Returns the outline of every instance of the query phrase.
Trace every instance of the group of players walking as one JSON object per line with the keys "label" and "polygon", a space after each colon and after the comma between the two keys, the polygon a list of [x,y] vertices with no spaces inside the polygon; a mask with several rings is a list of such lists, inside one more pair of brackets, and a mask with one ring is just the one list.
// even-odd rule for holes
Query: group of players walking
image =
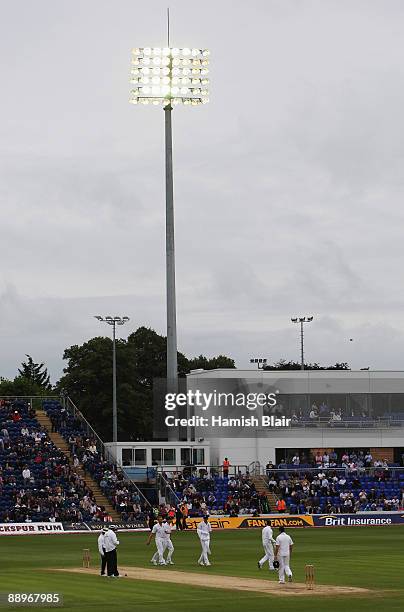
{"label": "group of players walking", "polygon": [[[286,577],[290,583],[292,579],[292,572],[290,568],[290,558],[293,546],[293,540],[285,531],[284,527],[279,527],[279,535],[274,540],[272,528],[268,525],[262,529],[262,543],[265,554],[258,562],[258,568],[262,569],[267,561],[270,571],[279,570],[279,583],[284,585]],[[174,548],[171,537],[173,527],[170,517],[164,520],[162,516],[158,516],[157,523],[153,525],[147,541],[148,546],[154,538],[156,550],[150,562],[157,566],[174,565],[172,558]],[[98,540],[99,551],[101,556],[101,575],[105,575],[105,568],[108,576],[118,577],[119,573],[117,567],[116,548],[119,543],[113,527],[103,529]],[[212,528],[206,514],[196,528],[201,546],[201,554],[197,563],[202,566],[210,566],[209,556],[211,552],[210,547],[210,540]],[[167,556],[163,556],[167,550]]]}
{"label": "group of players walking", "polygon": [[[290,583],[293,575],[290,566],[290,558],[293,546],[293,540],[285,531],[284,527],[279,527],[279,534],[275,540],[273,537],[273,529],[269,526],[265,526],[262,531],[262,542],[265,554],[258,562],[258,568],[261,569],[267,561],[271,571],[279,570],[279,583],[284,585],[286,577]],[[162,516],[158,516],[157,523],[153,526],[147,541],[148,546],[153,538],[157,549],[151,560],[154,565],[174,565],[172,558],[174,547],[171,540],[172,524],[170,519],[163,520]],[[210,547],[210,540],[212,528],[206,514],[201,522],[198,523],[197,532],[201,545],[201,554],[198,560],[198,564],[202,566],[210,566],[209,555],[211,554]],[[168,551],[166,558],[163,557],[166,550]]]}
{"label": "group of players walking", "polygon": [[271,571],[278,569],[279,575],[279,584],[285,584],[285,578],[286,576],[291,583],[293,575],[290,566],[290,558],[294,543],[292,539],[285,531],[284,527],[279,527],[279,534],[275,541],[273,537],[273,529],[269,526],[265,526],[262,531],[262,542],[265,554],[258,562],[258,568],[261,570],[267,560]]}
{"label": "group of players walking", "polygon": [[[155,565],[174,565],[172,558],[174,547],[171,540],[172,524],[170,518],[164,519],[158,515],[157,522],[152,528],[147,541],[148,546],[154,537],[156,548],[156,552],[150,561]],[[207,556],[211,554],[210,549],[210,534],[212,529],[208,520],[208,516],[204,516],[203,520],[198,525],[197,530],[197,534],[200,540],[202,551],[198,561],[199,565],[207,566],[211,565]],[[163,557],[166,550],[168,551],[166,559]]]}

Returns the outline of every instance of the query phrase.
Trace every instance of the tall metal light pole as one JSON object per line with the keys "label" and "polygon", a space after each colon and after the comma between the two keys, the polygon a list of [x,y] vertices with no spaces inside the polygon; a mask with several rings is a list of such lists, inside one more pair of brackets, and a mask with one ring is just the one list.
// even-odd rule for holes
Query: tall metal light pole
{"label": "tall metal light pole", "polygon": [[131,103],[136,104],[163,106],[165,118],[165,163],[166,185],[166,294],[167,316],[167,389],[175,392],[177,387],[177,346],[175,268],[174,215],[172,142],[172,111],[174,106],[181,104],[194,106],[207,103],[209,93],[207,88],[209,84],[208,75],[209,51],[205,49],[170,47],[169,22],[167,47],[143,48],[136,48],[132,50],[131,82],[134,86],[131,92]]}
{"label": "tall metal light pole", "polygon": [[309,316],[311,317],[299,317],[291,318],[292,323],[299,323],[300,325],[301,348],[301,370],[304,370],[304,325],[305,323],[309,323],[313,321],[313,316]]}
{"label": "tall metal light pole", "polygon": [[113,317],[109,316],[103,317],[98,315],[94,317],[101,322],[105,323],[112,326],[113,330],[113,412],[113,442],[116,443],[117,441],[117,404],[116,381],[116,326],[119,325],[120,326],[124,324],[129,321],[129,317],[125,316],[123,317],[115,316]]}

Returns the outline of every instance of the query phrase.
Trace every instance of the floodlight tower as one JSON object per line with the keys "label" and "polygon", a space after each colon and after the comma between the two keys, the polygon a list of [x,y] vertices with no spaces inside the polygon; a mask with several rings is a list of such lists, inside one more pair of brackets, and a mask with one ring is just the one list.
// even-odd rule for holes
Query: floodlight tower
{"label": "floodlight tower", "polygon": [[168,38],[167,47],[149,47],[132,49],[131,74],[131,82],[133,86],[130,102],[134,104],[163,106],[165,118],[165,165],[166,187],[166,267],[167,321],[167,386],[170,391],[177,391],[177,347],[175,269],[174,214],[172,140],[172,108],[180,104],[194,106],[208,103],[208,77],[209,53],[208,49],[192,48],[178,48],[170,46],[169,25],[168,20]]}
{"label": "floodlight tower", "polygon": [[303,327],[305,323],[309,323],[313,321],[313,316],[308,316],[310,317],[299,317],[291,318],[292,323],[299,323],[300,325],[301,348],[301,370],[304,370],[304,329]]}
{"label": "floodlight tower", "polygon": [[251,364],[255,364],[254,363],[257,365],[258,370],[264,370],[267,364],[267,359],[265,358],[251,358],[250,361]]}
{"label": "floodlight tower", "polygon": [[113,317],[109,316],[103,317],[96,314],[95,318],[101,322],[111,325],[113,328],[113,412],[113,442],[116,443],[117,441],[117,432],[118,428],[117,423],[117,407],[116,374],[116,326],[119,325],[119,326],[123,325],[130,320],[129,317],[125,316],[122,317],[118,316]]}

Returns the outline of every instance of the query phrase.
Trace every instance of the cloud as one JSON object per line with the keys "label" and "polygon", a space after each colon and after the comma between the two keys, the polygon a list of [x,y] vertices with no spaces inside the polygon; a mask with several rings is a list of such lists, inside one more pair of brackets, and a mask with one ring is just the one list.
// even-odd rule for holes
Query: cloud
{"label": "cloud", "polygon": [[[228,352],[242,366],[257,352],[274,359],[298,356],[297,330],[289,322],[291,315],[312,314],[316,317],[308,332],[308,354],[312,361],[350,360],[378,367],[401,367],[402,308],[404,299],[401,277],[404,184],[402,180],[404,83],[403,76],[402,3],[256,0],[252,3],[207,0],[202,13],[184,0],[172,1],[172,36],[177,44],[199,44],[212,48],[211,103],[205,107],[176,109],[174,116],[174,145],[177,287],[179,347],[190,355]],[[39,6],[24,8],[26,20],[21,23],[19,3],[8,6],[2,18],[0,45],[3,90],[0,106],[5,121],[0,127],[0,203],[2,211],[1,321],[4,347],[0,373],[11,376],[26,352],[49,363],[54,378],[61,370],[63,349],[100,332],[91,315],[111,309],[131,317],[134,327],[144,324],[165,332],[164,119],[161,109],[131,107],[127,102],[130,47],[158,43],[165,32],[165,11],[153,0],[140,10],[126,0],[113,7],[110,2],[89,0],[77,13],[78,3],[44,1]],[[352,348],[344,342],[349,333],[363,339]]]}

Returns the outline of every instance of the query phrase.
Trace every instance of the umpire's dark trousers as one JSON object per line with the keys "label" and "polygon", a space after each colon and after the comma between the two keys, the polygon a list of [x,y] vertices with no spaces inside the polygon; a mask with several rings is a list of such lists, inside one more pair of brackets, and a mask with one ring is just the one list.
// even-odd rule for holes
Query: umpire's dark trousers
{"label": "umpire's dark trousers", "polygon": [[103,548],[103,555],[101,555],[101,575],[104,575],[107,563],[107,559],[106,555],[105,548]]}
{"label": "umpire's dark trousers", "polygon": [[107,571],[107,575],[110,576],[119,576],[119,573],[117,567],[117,554],[116,549],[113,550],[109,552],[106,552],[105,556],[106,556]]}

